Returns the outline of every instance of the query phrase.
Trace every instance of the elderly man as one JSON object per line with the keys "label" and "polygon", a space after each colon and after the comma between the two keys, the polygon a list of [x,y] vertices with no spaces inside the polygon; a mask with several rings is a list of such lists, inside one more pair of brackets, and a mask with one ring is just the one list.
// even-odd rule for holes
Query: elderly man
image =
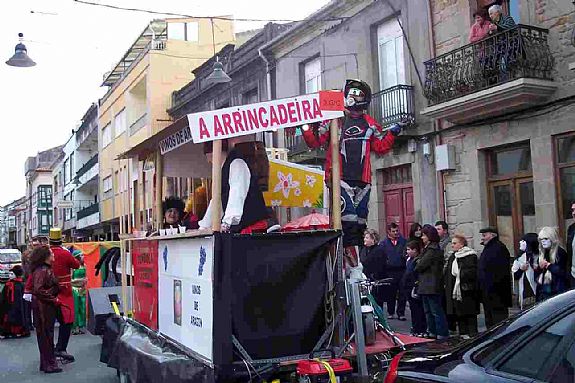
{"label": "elderly man", "polygon": [[479,288],[484,309],[486,325],[488,329],[494,326],[508,317],[509,313],[509,308],[512,304],[510,254],[505,245],[499,240],[497,228],[492,227],[488,227],[480,230],[481,236],[481,244],[485,247],[478,261],[478,276]]}
{"label": "elderly man", "polygon": [[493,24],[489,25],[490,34],[495,34],[515,27],[516,23],[512,17],[508,15],[504,15],[502,7],[499,5],[492,5],[489,9],[489,15],[491,20]]}

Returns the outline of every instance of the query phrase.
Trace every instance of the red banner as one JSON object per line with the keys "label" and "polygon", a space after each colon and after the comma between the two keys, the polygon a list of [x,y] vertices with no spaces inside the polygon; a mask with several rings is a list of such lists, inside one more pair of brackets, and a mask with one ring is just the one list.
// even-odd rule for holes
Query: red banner
{"label": "red banner", "polygon": [[158,240],[137,240],[132,242],[132,262],[134,270],[133,299],[133,309],[134,319],[144,324],[154,330],[158,330]]}

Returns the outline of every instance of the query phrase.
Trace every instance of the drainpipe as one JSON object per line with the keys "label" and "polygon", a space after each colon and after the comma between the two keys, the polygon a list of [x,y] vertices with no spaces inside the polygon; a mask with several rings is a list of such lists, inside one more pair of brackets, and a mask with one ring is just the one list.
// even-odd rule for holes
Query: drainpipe
{"label": "drainpipe", "polygon": [[[447,222],[447,205],[446,198],[445,181],[443,172],[436,174],[438,184],[440,212],[443,219]],[[430,51],[432,59],[435,59],[436,55],[435,40],[435,35],[433,25],[433,15],[432,11],[431,0],[427,0],[428,19],[429,41]],[[441,127],[441,120],[434,119],[432,123],[436,146],[443,144],[442,136],[439,132]]]}
{"label": "drainpipe", "polygon": [[[257,50],[260,57],[261,57],[264,62],[266,66],[266,77],[267,97],[267,101],[271,101],[272,99],[272,88],[271,73],[270,64],[267,58],[263,52],[261,48]],[[283,142],[283,136],[279,134],[277,134],[278,138],[278,147],[284,147]],[[265,141],[265,136],[266,132],[262,133],[264,136],[264,143],[266,140]],[[271,145],[273,148],[273,143],[272,141]]]}

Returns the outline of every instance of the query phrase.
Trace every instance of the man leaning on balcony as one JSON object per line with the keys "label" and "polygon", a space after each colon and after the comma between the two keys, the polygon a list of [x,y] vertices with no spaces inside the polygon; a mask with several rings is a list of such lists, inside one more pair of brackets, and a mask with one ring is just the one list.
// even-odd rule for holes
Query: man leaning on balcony
{"label": "man leaning on balcony", "polygon": [[511,16],[503,14],[503,8],[499,5],[492,5],[489,9],[489,15],[491,20],[493,24],[489,27],[491,35],[497,33],[514,28],[516,24],[514,20]]}

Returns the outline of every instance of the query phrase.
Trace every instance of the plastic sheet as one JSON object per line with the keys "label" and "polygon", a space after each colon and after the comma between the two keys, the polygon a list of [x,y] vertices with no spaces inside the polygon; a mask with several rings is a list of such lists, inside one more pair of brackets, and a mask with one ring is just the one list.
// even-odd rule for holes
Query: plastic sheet
{"label": "plastic sheet", "polygon": [[133,321],[115,316],[107,320],[103,341],[100,360],[110,367],[128,375],[131,383],[143,383],[152,382],[157,383],[168,382],[172,383],[187,382],[215,382],[214,369],[185,354],[182,349],[164,337]]}

